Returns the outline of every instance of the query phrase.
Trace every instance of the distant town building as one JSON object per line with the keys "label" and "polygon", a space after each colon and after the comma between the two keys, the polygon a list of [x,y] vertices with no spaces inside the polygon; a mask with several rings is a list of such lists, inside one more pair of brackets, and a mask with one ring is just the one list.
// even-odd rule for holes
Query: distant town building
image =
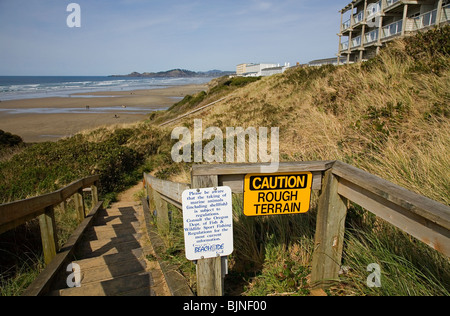
{"label": "distant town building", "polygon": [[237,65],[236,70],[236,74],[239,76],[245,74],[247,71],[247,64],[245,63],[243,64],[241,64]]}
{"label": "distant town building", "polygon": [[269,76],[275,74],[283,73],[286,69],[290,67],[289,63],[285,63],[284,67],[279,64],[264,63],[258,64],[250,63],[248,64],[241,64],[237,65],[236,75],[241,76],[250,77]]}
{"label": "distant town building", "polygon": [[309,62],[308,66],[315,66],[319,67],[325,65],[333,65],[337,66],[337,65],[345,63],[347,59],[346,57],[340,57],[338,62],[338,58],[334,57],[335,58],[330,58],[314,60],[310,62]]}
{"label": "distant town building", "polygon": [[345,57],[345,63],[357,62],[367,60],[377,55],[380,49],[385,43],[397,38],[410,35],[421,30],[426,30],[434,26],[450,22],[450,0],[354,0],[340,11],[341,15],[341,20],[339,36],[339,46],[338,57]]}

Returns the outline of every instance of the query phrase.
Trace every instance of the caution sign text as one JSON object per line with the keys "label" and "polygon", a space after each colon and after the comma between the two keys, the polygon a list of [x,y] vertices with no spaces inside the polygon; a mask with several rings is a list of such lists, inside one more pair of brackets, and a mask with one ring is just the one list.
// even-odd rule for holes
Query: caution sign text
{"label": "caution sign text", "polygon": [[301,173],[260,174],[251,174],[246,176],[244,183],[244,214],[247,216],[259,216],[280,215],[297,214],[309,212],[312,187],[312,173],[308,172]]}

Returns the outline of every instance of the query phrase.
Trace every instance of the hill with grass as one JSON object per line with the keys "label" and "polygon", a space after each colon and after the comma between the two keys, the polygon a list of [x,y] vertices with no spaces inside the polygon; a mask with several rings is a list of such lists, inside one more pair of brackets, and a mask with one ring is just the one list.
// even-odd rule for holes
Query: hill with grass
{"label": "hill with grass", "polygon": [[[152,113],[147,121],[132,125],[91,130],[54,143],[36,144],[0,161],[0,204],[52,191],[82,177],[101,173],[102,195],[111,201],[116,193],[142,178],[142,172],[150,172],[161,178],[181,182],[190,182],[190,163],[173,163],[170,151],[175,142],[170,136],[174,127],[183,126],[193,129],[194,118],[202,118],[204,127],[215,126],[225,131],[226,127],[280,127],[280,161],[341,160],[444,204],[450,205],[450,62],[450,26],[391,43],[376,58],[365,63],[337,67],[325,66],[318,68],[292,68],[282,74],[264,78],[217,78],[210,82],[208,90],[185,98],[166,111]],[[340,284],[330,290],[331,295],[450,295],[450,265],[448,260],[419,242],[366,213],[363,209],[354,205],[349,212],[343,262],[345,267]],[[315,210],[304,216],[263,219],[250,219],[238,214],[235,224],[235,252],[231,259],[228,294],[263,295],[287,293],[291,295],[308,294],[309,265],[314,243]],[[183,260],[182,236],[176,235],[167,240],[169,252],[166,258],[178,264],[186,276],[195,275],[193,266]],[[383,287],[378,289],[365,287],[366,266],[375,262],[382,263]],[[162,128],[159,124],[225,97],[223,101]],[[180,225],[179,219],[174,215],[173,226]],[[239,213],[240,200],[237,196],[235,207]]]}
{"label": "hill with grass", "polygon": [[157,72],[145,72],[143,73],[135,72],[125,75],[113,75],[109,77],[122,77],[143,78],[183,78],[206,77],[218,77],[233,74],[233,72],[217,70],[212,70],[204,72],[198,72],[182,69],[172,69],[172,70]]}

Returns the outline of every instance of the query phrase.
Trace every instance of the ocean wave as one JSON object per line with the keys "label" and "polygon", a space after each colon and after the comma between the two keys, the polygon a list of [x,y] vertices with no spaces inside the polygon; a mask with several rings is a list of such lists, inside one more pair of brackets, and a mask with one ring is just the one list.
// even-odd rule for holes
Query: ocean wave
{"label": "ocean wave", "polygon": [[206,78],[123,78],[112,79],[111,77],[16,77],[0,77],[0,100],[8,100],[52,97],[68,97],[73,94],[78,93],[85,93],[105,91],[128,91],[142,89],[151,89],[188,84],[194,84],[205,83],[210,80]]}

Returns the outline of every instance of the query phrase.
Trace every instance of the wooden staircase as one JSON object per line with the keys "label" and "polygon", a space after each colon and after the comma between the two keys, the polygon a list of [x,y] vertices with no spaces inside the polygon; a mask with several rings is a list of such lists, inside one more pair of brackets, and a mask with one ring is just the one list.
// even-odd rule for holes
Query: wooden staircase
{"label": "wooden staircase", "polygon": [[[65,281],[57,287],[61,290],[53,291],[50,295],[61,296],[155,296],[154,283],[152,262],[146,258],[153,253],[145,228],[144,217],[142,213],[142,207],[138,206],[117,205],[109,210],[101,210],[92,227],[87,230],[76,254],[78,260],[73,263],[79,264],[81,275],[81,287],[68,288]],[[70,272],[66,272],[68,277]]]}

